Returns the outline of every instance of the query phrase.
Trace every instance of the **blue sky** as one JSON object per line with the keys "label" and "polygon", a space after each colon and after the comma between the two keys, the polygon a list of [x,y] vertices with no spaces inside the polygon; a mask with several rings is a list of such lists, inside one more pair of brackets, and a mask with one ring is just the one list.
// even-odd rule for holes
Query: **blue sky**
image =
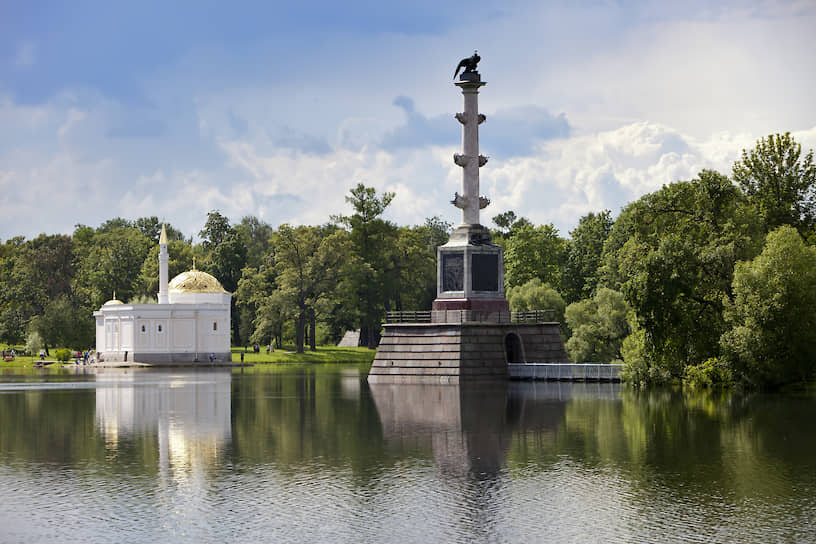
{"label": "blue sky", "polygon": [[0,207],[0,238],[72,231],[77,222],[94,226],[109,218],[159,215],[190,235],[199,232],[209,210],[218,209],[234,221],[253,214],[275,226],[285,222],[318,224],[347,209],[344,197],[357,182],[397,193],[387,217],[401,224],[418,224],[434,214],[458,224],[461,214],[447,202],[461,185],[461,170],[451,161],[460,144],[460,126],[451,116],[462,108],[461,96],[451,79],[457,62],[477,48],[482,56],[480,109],[489,116],[480,133],[482,151],[491,160],[481,171],[482,192],[493,201],[481,216],[487,225],[493,215],[512,209],[538,223],[554,223],[565,236],[585,213],[620,206],[671,181],[693,178],[704,167],[727,173],[740,152],[768,133],[790,131],[807,148],[816,147],[815,73],[811,56],[816,47],[814,2],[551,2],[153,2],[25,2],[0,0]]}

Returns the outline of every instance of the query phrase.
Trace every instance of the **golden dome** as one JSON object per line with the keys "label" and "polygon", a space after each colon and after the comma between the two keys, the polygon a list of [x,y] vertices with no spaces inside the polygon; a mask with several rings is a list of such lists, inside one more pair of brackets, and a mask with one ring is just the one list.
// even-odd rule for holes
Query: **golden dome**
{"label": "golden dome", "polygon": [[227,293],[218,280],[210,274],[199,270],[194,269],[182,273],[173,278],[169,283],[168,290],[174,293]]}
{"label": "golden dome", "polygon": [[104,303],[104,305],[121,305],[124,303],[123,302],[117,299],[115,289],[113,292],[113,298]]}

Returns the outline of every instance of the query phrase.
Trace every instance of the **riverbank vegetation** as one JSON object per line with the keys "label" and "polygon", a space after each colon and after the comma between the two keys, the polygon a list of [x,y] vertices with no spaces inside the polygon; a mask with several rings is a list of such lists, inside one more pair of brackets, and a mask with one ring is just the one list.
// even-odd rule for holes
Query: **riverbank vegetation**
{"label": "riverbank vegetation", "polygon": [[[676,382],[708,386],[739,384],[765,388],[813,378],[816,361],[816,304],[811,300],[816,292],[816,171],[812,151],[806,153],[788,133],[763,137],[735,163],[730,176],[706,169],[690,180],[665,180],[663,187],[624,206],[616,216],[604,209],[583,216],[565,237],[551,224],[537,225],[509,210],[493,217],[493,239],[505,248],[506,291],[512,310],[551,309],[562,327],[569,355],[575,362],[623,360],[628,381],[637,384]],[[196,241],[167,224],[170,277],[196,266],[216,276],[233,295],[233,344],[242,345],[293,344],[292,352],[321,354],[319,346],[335,344],[347,330],[360,329],[361,345],[375,347],[386,311],[427,310],[436,294],[436,248],[447,240],[451,225],[434,216],[416,226],[398,226],[382,217],[395,195],[358,184],[347,196],[353,214],[333,216],[328,224],[313,226],[284,224],[276,228],[248,215],[235,224],[215,210],[209,213]],[[0,343],[85,347],[93,344],[94,327],[91,313],[114,295],[125,302],[153,302],[158,288],[158,241],[161,225],[156,216],[130,220],[115,217],[96,227],[77,225],[72,235],[42,235],[30,240],[15,236],[0,245]]]}

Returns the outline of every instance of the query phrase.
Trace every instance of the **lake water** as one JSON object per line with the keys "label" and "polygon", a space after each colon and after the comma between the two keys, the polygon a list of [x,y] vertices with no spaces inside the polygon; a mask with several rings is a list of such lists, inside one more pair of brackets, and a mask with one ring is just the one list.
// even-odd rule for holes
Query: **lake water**
{"label": "lake water", "polygon": [[523,542],[816,542],[816,398],[812,395],[692,395],[676,391],[633,392],[618,385],[515,382],[480,386],[367,386],[364,367],[334,365],[188,371],[173,370],[9,371],[0,376],[0,542]]}

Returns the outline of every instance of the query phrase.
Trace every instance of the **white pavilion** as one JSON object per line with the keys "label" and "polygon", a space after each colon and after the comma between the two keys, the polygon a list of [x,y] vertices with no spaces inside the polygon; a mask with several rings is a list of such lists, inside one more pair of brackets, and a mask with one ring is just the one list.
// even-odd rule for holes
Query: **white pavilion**
{"label": "white pavilion", "polygon": [[230,339],[230,310],[231,294],[225,290],[216,278],[205,272],[193,269],[180,274],[168,282],[168,266],[167,235],[163,224],[159,244],[159,283],[158,304],[125,304],[115,298],[105,303],[94,315],[96,322],[96,350],[103,355],[103,361],[154,363],[200,362],[209,363],[211,355],[218,362],[231,362]]}

